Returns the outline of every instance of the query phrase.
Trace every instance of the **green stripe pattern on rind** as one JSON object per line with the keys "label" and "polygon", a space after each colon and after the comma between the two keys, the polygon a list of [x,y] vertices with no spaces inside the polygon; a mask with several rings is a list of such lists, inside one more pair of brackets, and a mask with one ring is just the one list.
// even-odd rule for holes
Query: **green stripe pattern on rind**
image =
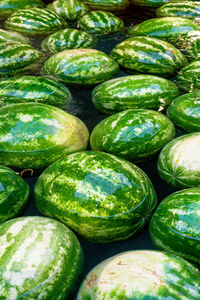
{"label": "green stripe pattern on rind", "polygon": [[131,0],[131,3],[134,5],[138,5],[138,6],[154,8],[158,7],[164,4],[170,0]]}
{"label": "green stripe pattern on rind", "polygon": [[82,249],[75,235],[64,225],[54,220],[41,217],[24,217],[5,222],[0,227],[0,246],[1,284],[1,299],[22,299],[26,300],[35,299],[45,299],[58,300],[69,299],[77,284],[82,270],[83,260],[83,254]]}
{"label": "green stripe pattern on rind", "polygon": [[30,44],[30,40],[26,37],[22,35],[19,33],[5,30],[1,29],[0,30],[0,43],[11,42],[13,42],[25,44]]}
{"label": "green stripe pattern on rind", "polygon": [[157,248],[162,250],[182,257],[190,261],[200,264],[200,259],[199,255],[200,251],[200,188],[194,188],[192,189],[186,189],[172,194],[162,201],[158,207],[151,220],[150,225],[150,232],[151,238],[154,244]]}
{"label": "green stripe pattern on rind", "polygon": [[157,203],[156,195],[152,183],[143,171],[131,163],[112,155],[106,153],[95,151],[86,151],[73,154],[58,161],[47,168],[39,178],[35,186],[35,197],[37,207],[42,214],[55,218],[66,224],[85,238],[94,242],[109,242],[126,239],[141,229],[151,215]]}
{"label": "green stripe pattern on rind", "polygon": [[52,105],[61,108],[66,108],[70,102],[72,98],[71,94],[68,88],[64,85],[58,82],[44,77],[38,76],[33,76],[22,75],[0,80],[0,106],[3,106],[14,103],[24,103],[31,102],[42,103]]}
{"label": "green stripe pattern on rind", "polygon": [[37,50],[31,46],[30,45],[15,43],[10,43],[0,43],[0,77],[5,76],[20,74],[25,74],[30,73],[32,74],[38,70],[41,66],[44,60],[44,56],[43,53]]}
{"label": "green stripe pattern on rind", "polygon": [[36,7],[38,8],[42,8],[45,6],[43,2],[40,0],[1,0],[0,3],[0,19],[2,19],[6,18],[17,10],[21,10],[27,8],[32,8]]}
{"label": "green stripe pattern on rind", "polygon": [[170,141],[175,137],[175,128],[172,122],[164,115],[155,111],[143,109],[130,109],[110,116],[102,121],[93,129],[90,140],[91,149],[100,151],[104,151],[135,162],[142,162],[152,157],[159,151]]}
{"label": "green stripe pattern on rind", "polygon": [[143,108],[156,110],[163,111],[171,102],[175,98],[179,95],[179,91],[176,85],[172,82],[166,79],[159,77],[151,75],[133,75],[129,76],[121,77],[107,81],[95,87],[92,93],[92,98],[93,102],[97,109],[104,113],[110,114],[132,108]]}
{"label": "green stripe pattern on rind", "polygon": [[53,162],[68,154],[86,149],[88,141],[88,131],[84,123],[76,117],[65,112],[55,107],[46,104],[25,103],[21,104],[14,104],[8,105],[0,109],[0,164],[10,166],[14,168],[29,169],[41,169],[46,167]]}
{"label": "green stripe pattern on rind", "polygon": [[157,17],[175,17],[194,18],[200,16],[200,2],[196,1],[195,2],[189,1],[179,2],[170,2],[160,7],[156,10],[156,13]]}
{"label": "green stripe pattern on rind", "polygon": [[54,77],[68,84],[73,85],[85,85],[87,86],[97,84],[107,80],[111,78],[118,72],[119,68],[118,64],[110,57],[104,53],[100,51],[92,49],[76,49],[72,50],[67,50],[58,53],[50,57],[45,63],[41,73],[50,77]]}
{"label": "green stripe pattern on rind", "polygon": [[0,223],[4,222],[9,219],[13,218],[22,213],[27,203],[29,195],[29,187],[27,183],[12,170],[6,167],[0,165]]}
{"label": "green stripe pattern on rind", "polygon": [[56,31],[58,32],[54,33],[45,39],[43,41],[41,47],[42,51],[52,54],[66,50],[72,49],[85,48],[93,48],[96,44],[96,40],[93,36],[86,32],[75,29],[63,29],[65,30]]}
{"label": "green stripe pattern on rind", "polygon": [[93,11],[87,14],[80,18],[77,25],[78,27],[79,28],[92,34],[103,35],[114,33],[120,30],[124,27],[124,21],[119,18],[110,12],[102,11],[98,10],[100,11]]}
{"label": "green stripe pattern on rind", "polygon": [[200,131],[200,92],[192,92],[194,93],[190,93],[183,95],[182,95],[173,100],[173,101],[168,108],[167,113],[168,117],[172,120],[175,125],[179,127],[188,132],[196,132]]}
{"label": "green stripe pattern on rind", "polygon": [[176,46],[177,40],[176,42],[177,38],[179,40],[190,31],[199,31],[200,29],[199,25],[190,20],[191,19],[176,17],[165,17],[161,18],[155,18],[147,20],[139,24],[129,28],[129,35],[132,36],[149,36],[151,37],[163,39]]}
{"label": "green stripe pattern on rind", "polygon": [[129,4],[129,0],[83,0],[85,4],[91,8],[93,10],[102,10],[111,11],[115,11],[117,12],[121,10],[126,9]]}
{"label": "green stripe pattern on rind", "polygon": [[165,146],[161,152],[159,156],[158,163],[158,167],[159,175],[166,181],[170,184],[176,187],[181,188],[185,188],[196,187],[200,186],[200,132],[195,133],[187,134],[175,139]]}
{"label": "green stripe pattern on rind", "polygon": [[50,34],[63,28],[67,26],[66,22],[61,18],[53,12],[49,10],[37,8],[33,8],[35,9],[28,9],[20,10],[13,14],[6,20],[5,25],[6,29],[7,29],[23,33],[30,36],[35,35],[45,35]]}
{"label": "green stripe pattern on rind", "polygon": [[112,50],[110,55],[116,60],[118,64],[130,71],[136,71],[140,73],[147,73],[154,74],[162,76],[168,76],[178,71],[182,67],[187,64],[187,59],[180,51],[170,44],[162,40],[150,37],[133,37],[126,40],[115,46]]}
{"label": "green stripe pattern on rind", "polygon": [[83,282],[78,293],[77,300],[91,300],[130,299],[138,300],[143,299],[149,300],[154,299],[199,300],[200,286],[199,284],[200,278],[198,271],[194,266],[183,259],[160,251],[138,250],[140,251],[130,251],[118,254],[102,262],[93,269],[87,276]]}
{"label": "green stripe pattern on rind", "polygon": [[68,21],[75,21],[88,12],[89,10],[86,5],[82,2],[78,0],[67,0],[69,1],[61,0],[57,0],[52,3],[51,3],[46,7],[50,10],[53,11],[58,15],[64,19]]}
{"label": "green stripe pattern on rind", "polygon": [[178,72],[177,78],[176,82],[178,86],[179,87],[183,90],[187,92],[199,91],[200,87],[200,59],[195,61],[194,61],[187,65]]}

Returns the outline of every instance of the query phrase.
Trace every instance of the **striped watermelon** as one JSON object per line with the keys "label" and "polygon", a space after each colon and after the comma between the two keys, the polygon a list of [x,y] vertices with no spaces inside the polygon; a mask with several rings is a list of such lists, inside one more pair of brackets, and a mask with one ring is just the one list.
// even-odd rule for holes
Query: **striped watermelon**
{"label": "striped watermelon", "polygon": [[160,6],[170,1],[171,0],[131,0],[131,3],[134,5],[136,5],[149,8],[155,8]]}
{"label": "striped watermelon", "polygon": [[149,36],[151,37],[163,39],[172,44],[175,46],[177,45],[177,42],[189,32],[194,31],[199,31],[200,29],[199,25],[195,23],[191,20],[186,18],[174,17],[164,17],[162,18],[155,18],[147,20],[139,24],[129,28],[129,35],[132,36]]}
{"label": "striped watermelon", "polygon": [[187,65],[179,71],[178,75],[177,76],[177,85],[183,90],[187,92],[198,91],[199,91],[200,87],[200,59],[195,61],[194,61]]}
{"label": "striped watermelon", "polygon": [[129,4],[129,0],[83,0],[86,5],[93,10],[100,10],[113,11],[117,12],[126,9]]}
{"label": "striped watermelon", "polygon": [[26,37],[25,37],[19,33],[5,30],[1,29],[0,30],[0,43],[11,42],[13,42],[25,44],[30,44],[30,40]]}
{"label": "striped watermelon", "polygon": [[172,122],[167,117],[160,113],[155,111],[143,109],[129,109],[110,116],[102,121],[93,129],[90,140],[91,149],[100,151],[104,151],[135,162],[141,162],[151,158],[166,145],[169,141],[173,139],[175,135],[175,128]]}
{"label": "striped watermelon", "polygon": [[0,2],[0,19],[2,19],[6,18],[17,10],[22,10],[20,9],[39,7],[37,8],[42,8],[45,6],[43,2],[40,0],[2,0]]}
{"label": "striped watermelon", "polygon": [[0,253],[1,277],[1,286],[0,295],[1,299],[45,299],[58,300],[69,299],[77,284],[82,270],[83,260],[83,254],[82,249],[75,235],[64,225],[54,220],[41,217],[24,217],[12,220],[0,225],[0,242],[1,246]]}
{"label": "striped watermelon", "polygon": [[25,74],[30,73],[32,74],[40,69],[41,66],[44,60],[44,55],[39,51],[29,45],[9,42],[7,43],[0,43],[0,77],[1,77],[18,74]]}
{"label": "striped watermelon", "polygon": [[42,74],[59,79],[67,84],[76,85],[92,85],[100,83],[109,79],[117,73],[119,69],[118,64],[110,57],[104,53],[100,51],[91,49],[76,49],[72,50],[67,50],[56,54],[50,57],[45,63],[42,72]]}
{"label": "striped watermelon", "polygon": [[71,94],[68,88],[62,84],[53,80],[46,78],[38,76],[33,76],[22,75],[0,80],[0,106],[2,106],[14,103],[23,103],[30,102],[43,103],[59,107],[64,109],[68,105],[72,98]]}
{"label": "striped watermelon", "polygon": [[46,7],[50,10],[54,12],[58,15],[64,19],[68,21],[74,21],[78,20],[81,16],[88,12],[89,10],[85,4],[81,1],[77,0],[67,0],[69,1],[61,0],[57,0],[52,3],[51,3]]}
{"label": "striped watermelon", "polygon": [[92,34],[104,35],[117,32],[117,31],[121,30],[124,26],[124,22],[119,18],[110,12],[102,11],[98,10],[100,11],[93,11],[85,15],[79,19],[77,27]]}
{"label": "striped watermelon", "polygon": [[13,104],[0,108],[0,163],[14,168],[27,169],[41,169],[46,167],[53,162],[70,153],[83,150],[87,148],[88,138],[88,131],[83,122],[74,116],[67,113],[55,107],[44,104],[26,103],[21,104]]}
{"label": "striped watermelon", "polygon": [[[9,219],[13,218],[18,215],[22,213],[27,203],[29,195],[29,187],[27,183],[12,170],[6,167],[0,165],[0,219],[0,223],[4,222]],[[1,297],[1,293],[0,291],[0,295]]]}
{"label": "striped watermelon", "polygon": [[42,45],[41,44],[42,51],[52,54],[66,50],[72,49],[85,48],[93,48],[96,44],[96,39],[91,35],[86,32],[74,29],[66,29],[55,32],[51,35],[43,40]]}
{"label": "striped watermelon", "polygon": [[171,101],[179,95],[179,91],[176,85],[170,81],[166,79],[159,77],[151,75],[134,75],[130,76],[121,77],[107,81],[95,87],[92,93],[92,98],[93,102],[97,109],[104,113],[112,114],[116,112],[125,110],[131,108],[144,108],[162,111],[171,103]]}
{"label": "striped watermelon", "polygon": [[67,27],[67,25],[62,18],[61,18],[53,12],[49,10],[37,8],[32,8],[34,9],[28,9],[20,10],[11,15],[6,21],[5,24],[6,29],[7,29],[23,33],[30,36],[35,35],[46,35],[52,33],[61,29],[65,27]]}
{"label": "striped watermelon", "polygon": [[200,259],[199,255],[200,247],[200,187],[198,188],[186,189],[172,194],[162,201],[158,207],[151,220],[150,225],[150,232],[152,240],[156,247],[157,248],[173,254],[178,255],[190,261],[200,264]]}
{"label": "striped watermelon", "polygon": [[82,284],[76,299],[79,300],[109,300],[113,299],[120,300],[124,299],[145,300],[162,300],[167,299],[172,300],[199,300],[200,286],[199,284],[200,276],[197,269],[193,265],[178,257],[159,251],[138,250],[140,251],[130,251],[118,254],[102,262],[93,269],[86,277]]}
{"label": "striped watermelon", "polygon": [[199,131],[200,133],[200,92],[192,92],[194,93],[189,93],[178,97],[174,100],[168,108],[167,113],[168,117],[172,120],[175,125],[181,128],[186,131],[191,132]]}
{"label": "striped watermelon", "polygon": [[200,132],[195,133],[187,134],[175,139],[165,146],[161,152],[159,156],[158,163],[158,167],[159,175],[166,181],[172,185],[179,188],[183,188],[196,187],[200,186]]}
{"label": "striped watermelon", "polygon": [[55,218],[66,224],[82,236],[87,239],[94,242],[108,242],[126,239],[141,229],[149,218],[156,205],[157,199],[152,183],[144,172],[134,165],[122,159],[106,153],[94,151],[85,151],[70,155],[54,163],[45,170],[39,178],[35,186],[35,197],[37,207],[42,214]]}
{"label": "striped watermelon", "polygon": [[179,1],[175,2],[169,2],[160,7],[156,10],[156,13],[157,17],[175,17],[194,18],[200,16],[200,2],[198,1],[183,1],[177,2]]}
{"label": "striped watermelon", "polygon": [[178,71],[182,67],[187,64],[187,60],[185,56],[177,49],[173,46],[166,42],[155,38],[149,37],[142,37],[133,37],[128,39],[117,45],[113,48],[111,52],[111,56],[115,59],[118,64],[130,71],[136,71],[141,73],[145,73],[156,74],[162,76],[168,76]]}

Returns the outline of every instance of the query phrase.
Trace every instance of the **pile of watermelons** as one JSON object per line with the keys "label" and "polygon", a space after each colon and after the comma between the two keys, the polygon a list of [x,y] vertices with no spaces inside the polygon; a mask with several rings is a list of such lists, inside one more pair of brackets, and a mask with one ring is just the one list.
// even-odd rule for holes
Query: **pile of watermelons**
{"label": "pile of watermelons", "polygon": [[58,0],[44,3],[40,0],[0,0],[0,223],[0,299],[10,300],[25,299],[57,300],[62,299],[93,300],[188,300],[200,300],[200,274],[198,270],[200,263],[200,28],[200,2],[175,0],[104,0]]}

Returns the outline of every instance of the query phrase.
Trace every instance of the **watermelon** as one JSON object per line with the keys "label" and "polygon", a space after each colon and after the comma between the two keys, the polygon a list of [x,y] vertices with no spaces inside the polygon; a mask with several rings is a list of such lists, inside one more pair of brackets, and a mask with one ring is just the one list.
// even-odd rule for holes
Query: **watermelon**
{"label": "watermelon", "polygon": [[93,11],[85,15],[79,19],[78,24],[78,28],[88,32],[88,33],[100,35],[105,35],[119,31],[124,27],[124,23],[123,20],[117,17],[113,14],[111,12],[103,11],[98,10],[100,11]]}
{"label": "watermelon", "polygon": [[134,5],[150,8],[155,8],[160,6],[170,1],[171,0],[131,0],[131,3]]}
{"label": "watermelon", "polygon": [[171,102],[175,98],[179,95],[179,91],[176,85],[170,81],[166,79],[159,77],[151,75],[131,75],[129,76],[121,77],[110,80],[103,83],[94,88],[92,95],[92,99],[95,106],[98,110],[104,113],[112,114],[116,112],[125,110],[131,108],[143,108],[156,110],[163,111]]}
{"label": "watermelon", "polygon": [[[9,168],[0,165],[0,219],[0,223],[2,223],[9,219],[13,218],[18,215],[22,213],[27,203],[29,196],[29,187],[27,183],[12,170]],[[1,296],[1,291],[0,294]]]}
{"label": "watermelon", "polygon": [[30,40],[26,37],[22,35],[19,33],[5,30],[1,29],[0,30],[0,43],[11,42],[13,42],[25,44],[30,44]]}
{"label": "watermelon", "polygon": [[194,18],[200,16],[200,2],[198,1],[193,2],[193,1],[184,1],[177,2],[179,1],[175,2],[169,2],[160,7],[156,10],[156,13],[157,17],[175,17]]}
{"label": "watermelon", "polygon": [[27,35],[33,36],[36,35],[45,35],[50,34],[61,29],[65,27],[67,27],[67,23],[61,18],[53,12],[49,10],[37,8],[32,8],[34,9],[26,9],[20,10],[14,13],[6,20],[5,25],[6,29],[7,29],[23,33]]}
{"label": "watermelon", "polygon": [[6,18],[16,11],[17,10],[25,9],[26,8],[32,8],[36,7],[38,8],[42,8],[45,6],[44,3],[40,0],[2,0],[0,2],[0,19],[2,19]]}
{"label": "watermelon", "polygon": [[63,158],[49,166],[42,174],[37,181],[34,189],[35,193],[36,205],[39,210],[42,214],[59,220],[67,225],[84,238],[94,242],[109,242],[127,239],[142,228],[152,214],[157,202],[156,194],[151,182],[145,173],[140,169],[134,165],[120,158],[106,153],[95,151],[85,151],[73,154]]}
{"label": "watermelon", "polygon": [[148,36],[165,40],[177,47],[177,43],[189,32],[194,31],[199,31],[200,29],[199,25],[194,22],[191,20],[186,18],[174,17],[163,17],[161,18],[155,18],[147,20],[134,26],[129,28],[129,35],[132,36]]}
{"label": "watermelon", "polygon": [[194,93],[189,93],[178,97],[172,102],[168,108],[167,113],[168,117],[172,120],[175,125],[181,128],[186,131],[191,132],[196,132],[200,131],[200,92],[192,92]]}
{"label": "watermelon", "polygon": [[90,140],[91,149],[100,151],[104,151],[135,162],[141,162],[151,158],[166,145],[169,141],[173,139],[175,135],[175,128],[172,122],[167,117],[160,113],[155,111],[143,109],[131,109],[120,112],[108,117],[95,126],[92,132]]}
{"label": "watermelon", "polygon": [[107,80],[114,76],[118,72],[119,68],[118,64],[110,57],[104,53],[100,51],[91,49],[75,49],[71,50],[66,50],[53,55],[46,61],[42,70],[41,74],[56,78],[61,81],[65,82],[67,84],[81,86],[79,85],[86,86],[97,84]]}
{"label": "watermelon", "polygon": [[23,217],[8,221],[0,225],[0,241],[1,247],[0,254],[1,276],[1,288],[0,295],[1,299],[45,299],[58,300],[69,299],[76,287],[82,271],[83,259],[83,251],[75,235],[64,225],[55,220],[41,217]]}
{"label": "watermelon", "polygon": [[14,168],[27,169],[37,169],[39,170],[46,167],[53,162],[70,153],[86,149],[88,141],[88,131],[83,122],[74,116],[67,113],[60,109],[46,104],[26,103],[21,103],[19,104],[11,104],[4,107],[0,108],[0,163]]}
{"label": "watermelon", "polygon": [[5,43],[0,43],[0,77],[3,77],[11,75],[20,74],[34,73],[39,70],[44,60],[44,55],[39,51],[29,45],[9,42]]}
{"label": "watermelon", "polygon": [[0,106],[3,106],[14,103],[23,103],[30,102],[43,103],[59,107],[60,108],[66,108],[70,102],[72,98],[71,94],[68,88],[62,84],[53,80],[43,77],[37,76],[33,76],[22,75],[13,77],[0,80]]}
{"label": "watermelon", "polygon": [[178,71],[182,67],[187,64],[187,60],[185,56],[177,49],[173,46],[166,42],[155,38],[149,37],[133,37],[126,40],[117,45],[112,49],[110,56],[115,59],[118,64],[125,68],[129,71],[136,71],[142,73],[147,73],[154,74],[162,76],[169,76]]}
{"label": "watermelon", "polygon": [[187,92],[198,91],[199,91],[200,87],[200,59],[195,61],[194,61],[187,65],[179,71],[178,75],[177,76],[177,85],[183,90]]}
{"label": "watermelon", "polygon": [[95,10],[100,10],[113,11],[117,13],[119,11],[123,10],[127,8],[129,4],[129,0],[83,0],[84,2],[90,9]]}
{"label": "watermelon", "polygon": [[96,44],[96,39],[91,35],[86,32],[75,29],[63,29],[54,33],[43,40],[42,45],[41,44],[42,51],[52,54],[66,50],[72,49],[85,48],[91,48],[95,46]]}
{"label": "watermelon", "polygon": [[175,139],[165,146],[161,152],[159,156],[158,163],[158,171],[160,176],[168,183],[178,188],[184,189],[182,188],[196,187],[200,186],[200,132],[187,134]]}
{"label": "watermelon", "polygon": [[200,264],[200,256],[199,258],[200,249],[200,187],[196,188],[185,189],[181,191],[172,194],[162,201],[158,207],[151,220],[150,225],[150,234],[153,242],[156,248],[178,255],[190,261]]}
{"label": "watermelon", "polygon": [[64,19],[68,21],[75,21],[77,20],[83,15],[89,11],[88,7],[81,1],[77,0],[72,0],[68,1],[62,0],[57,0],[52,3],[51,3],[46,7],[50,10],[54,12],[58,15]]}
{"label": "watermelon", "polygon": [[102,262],[93,269],[87,276],[83,282],[78,293],[77,300],[108,300],[113,299],[120,300],[124,299],[145,300],[149,300],[153,299],[158,300],[170,299],[177,300],[195,300],[199,299],[200,291],[200,286],[199,284],[200,276],[197,269],[191,264],[179,257],[159,251],[140,250],[138,251],[129,251],[118,254]]}

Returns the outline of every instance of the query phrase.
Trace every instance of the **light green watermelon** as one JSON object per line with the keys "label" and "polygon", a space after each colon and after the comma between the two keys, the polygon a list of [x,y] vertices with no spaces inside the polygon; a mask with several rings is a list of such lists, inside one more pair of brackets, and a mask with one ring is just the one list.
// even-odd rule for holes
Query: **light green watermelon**
{"label": "light green watermelon", "polygon": [[199,91],[200,89],[200,59],[199,59],[190,63],[181,69],[178,73],[176,80],[177,85],[184,91],[188,92]]}
{"label": "light green watermelon", "polygon": [[173,2],[171,1],[165,4],[157,9],[156,12],[157,17],[181,17],[193,19],[200,16],[200,2],[198,1],[181,1],[177,0]]}
{"label": "light green watermelon", "polygon": [[175,139],[165,146],[161,152],[159,156],[158,163],[158,167],[159,175],[166,181],[170,184],[176,187],[181,188],[197,187],[200,186],[200,132],[195,133],[187,134]]}
{"label": "light green watermelon", "polygon": [[11,31],[0,29],[0,43],[10,42],[14,43],[13,42],[25,44],[30,44],[30,40],[28,38],[17,32]]}
{"label": "light green watermelon", "polygon": [[139,251],[130,251],[118,254],[102,262],[90,271],[80,287],[76,300],[120,300],[124,299],[145,300],[162,300],[166,299],[181,300],[199,300],[200,290],[200,276],[197,269],[193,265],[178,257],[159,251],[137,250]]}
{"label": "light green watermelon", "polygon": [[112,11],[117,13],[119,11],[123,10],[127,8],[129,4],[129,0],[83,0],[86,5],[92,10],[99,10]]}
{"label": "light green watermelon", "polygon": [[22,299],[26,300],[35,299],[44,299],[59,300],[70,299],[71,295],[74,291],[77,285],[82,270],[83,262],[83,254],[82,249],[75,235],[64,225],[52,219],[40,217],[23,217],[8,221],[0,225],[0,246],[1,284],[0,299]]}
{"label": "light green watermelon", "polygon": [[37,181],[34,189],[35,193],[36,205],[40,212],[44,215],[57,219],[66,224],[76,232],[86,239],[95,242],[103,243],[117,241],[126,239],[143,228],[151,215],[157,203],[156,193],[150,180],[144,172],[134,165],[120,158],[106,153],[95,151],[85,151],[70,155],[54,163],[44,171]]}

